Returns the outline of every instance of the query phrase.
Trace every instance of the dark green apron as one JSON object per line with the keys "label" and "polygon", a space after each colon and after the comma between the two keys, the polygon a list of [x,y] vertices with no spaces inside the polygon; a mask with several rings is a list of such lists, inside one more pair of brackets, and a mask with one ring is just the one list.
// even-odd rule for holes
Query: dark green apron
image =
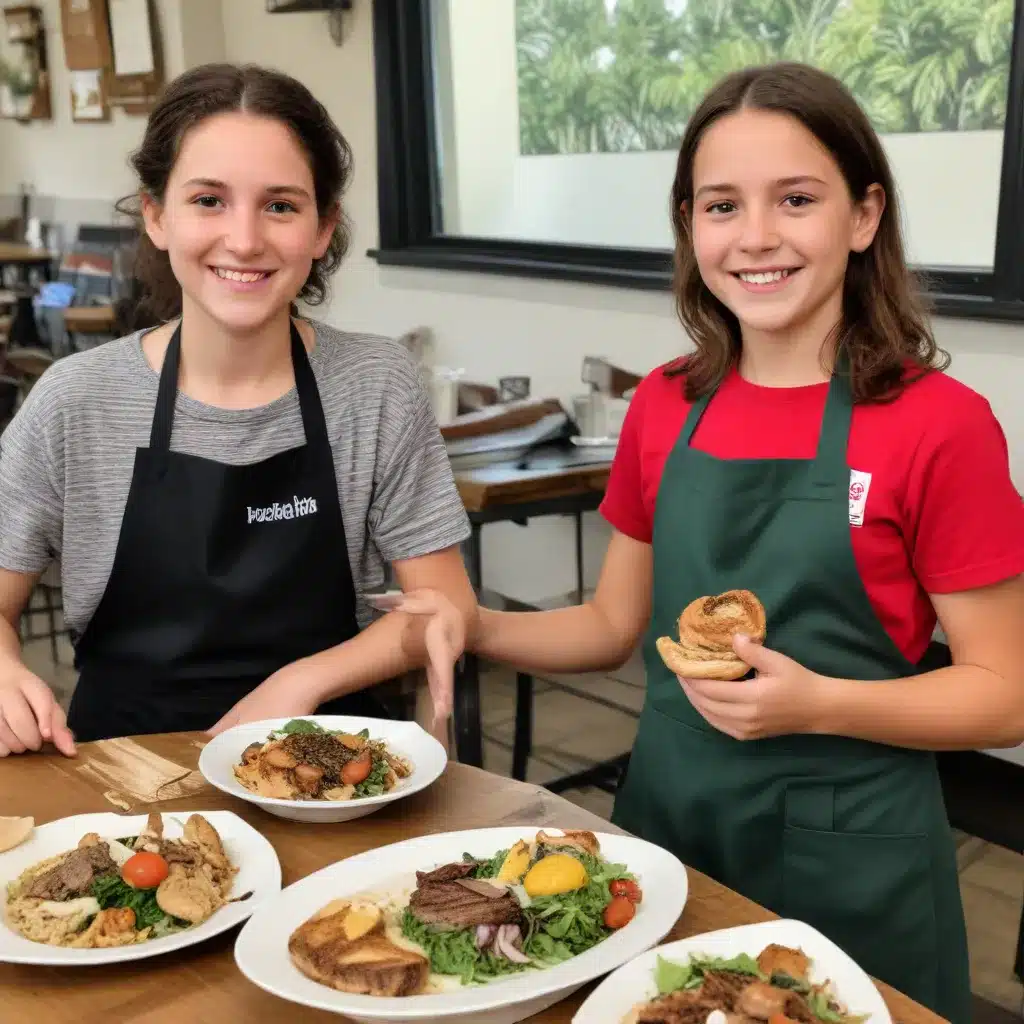
{"label": "dark green apron", "polygon": [[833,374],[815,459],[718,459],[691,447],[690,440],[710,398],[695,402],[665,467],[653,521],[653,616],[644,643],[647,693],[627,777],[615,803],[614,823],[673,852],[686,863],[783,916],[808,922],[845,950],[864,969],[956,1024],[971,1024],[971,1004],[966,937],[954,845],[933,755],[841,737],[804,735],[740,742],[714,729],[696,711],[655,650],[660,635],[676,636],[678,614],[694,598],[740,588],[756,592],[767,612],[767,646],[822,674],[864,680],[906,677],[921,670],[903,656],[879,623],[858,574],[851,544],[849,517],[850,468],[845,457],[853,404],[846,376]]}

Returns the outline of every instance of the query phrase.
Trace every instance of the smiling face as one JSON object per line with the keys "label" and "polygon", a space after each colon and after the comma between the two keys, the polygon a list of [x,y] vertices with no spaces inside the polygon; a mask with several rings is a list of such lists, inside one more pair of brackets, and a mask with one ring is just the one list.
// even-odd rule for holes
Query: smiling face
{"label": "smiling face", "polygon": [[313,176],[307,156],[287,126],[280,121],[232,111],[208,118],[185,135],[162,202],[143,196],[143,210],[147,232],[156,247],[167,251],[173,272],[182,288],[184,314],[193,309],[234,335],[257,331],[275,318],[283,316],[306,282],[312,263],[326,252],[337,217],[321,217],[316,206]]}
{"label": "smiling face", "polygon": [[720,118],[708,128],[698,147],[693,166],[692,237],[696,261],[705,286],[739,319],[745,344],[757,338],[787,338],[807,332],[821,342],[841,317],[843,284],[850,252],[865,250],[873,240],[885,204],[881,189],[874,185],[860,203],[853,200],[840,169],[825,147],[796,119],[783,113],[743,109]]}

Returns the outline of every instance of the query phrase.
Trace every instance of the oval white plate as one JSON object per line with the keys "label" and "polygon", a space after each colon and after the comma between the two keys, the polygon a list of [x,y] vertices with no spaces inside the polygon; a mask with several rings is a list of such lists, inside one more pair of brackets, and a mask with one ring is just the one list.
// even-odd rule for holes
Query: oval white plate
{"label": "oval white plate", "polygon": [[654,998],[657,994],[654,972],[659,957],[671,961],[684,962],[693,955],[735,956],[744,952],[755,958],[768,944],[775,943],[801,950],[812,959],[811,981],[831,980],[836,997],[855,1015],[867,1015],[865,1024],[892,1024],[886,1005],[870,977],[842,950],[814,928],[800,921],[780,919],[711,932],[666,944],[648,951],[611,974],[590,995],[573,1018],[573,1024],[620,1024],[635,1005]]}
{"label": "oval white plate", "polygon": [[235,956],[239,968],[253,983],[282,999],[348,1016],[355,1021],[458,1021],[463,1024],[482,1019],[494,1024],[514,1024],[561,1000],[585,983],[612,970],[659,942],[676,923],[687,900],[688,884],[685,866],[669,852],[633,837],[597,833],[602,855],[611,862],[625,864],[637,877],[645,895],[632,922],[590,950],[555,967],[514,975],[483,985],[451,992],[395,998],[345,994],[310,980],[291,963],[286,943],[295,928],[332,900],[373,890],[419,871],[462,859],[464,852],[486,858],[522,839],[533,840],[539,828],[518,826],[429,835],[387,846],[337,862],[284,889],[248,921],[236,941]]}
{"label": "oval white plate", "polygon": [[405,757],[411,763],[412,773],[384,795],[343,801],[291,800],[260,796],[246,789],[234,776],[233,766],[240,761],[243,750],[252,742],[266,742],[270,733],[286,724],[290,718],[273,719],[237,726],[218,735],[205,746],[200,755],[199,770],[210,783],[224,792],[256,805],[279,817],[302,822],[333,823],[356,819],[422,790],[434,782],[446,769],[448,758],[443,745],[415,722],[345,716],[310,715],[301,717],[314,721],[324,729],[357,732],[369,728],[370,738],[384,740],[391,750]]}
{"label": "oval white plate", "polygon": [[[268,841],[240,817],[229,811],[186,811],[163,813],[165,838],[179,838],[189,814],[200,813],[218,830],[230,861],[239,868],[230,896],[234,898],[252,890],[250,899],[224,906],[203,923],[181,932],[131,946],[105,949],[72,949],[47,945],[29,940],[14,932],[0,914],[0,962],[44,965],[85,966],[143,959],[180,949],[204,941],[246,920],[265,901],[281,891],[281,869],[276,853]],[[147,815],[126,816],[113,813],[95,813],[68,817],[37,827],[29,839],[14,849],[0,855],[0,904],[6,904],[6,885],[35,863],[77,847],[80,839],[89,832],[112,838],[137,835],[146,825]]]}

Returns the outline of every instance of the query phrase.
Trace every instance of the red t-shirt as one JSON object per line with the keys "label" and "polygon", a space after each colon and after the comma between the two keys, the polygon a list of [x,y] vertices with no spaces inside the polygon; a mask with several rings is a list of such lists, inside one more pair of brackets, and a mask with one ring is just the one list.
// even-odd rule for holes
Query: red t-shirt
{"label": "red t-shirt", "polygon": [[[850,525],[853,555],[867,593],[883,627],[907,658],[915,663],[926,649],[937,621],[928,593],[951,593],[995,583],[1024,572],[1024,503],[1011,481],[1005,437],[986,399],[944,373],[933,372],[911,383],[893,403],[855,405],[847,448],[850,470],[870,475],[861,525]],[[718,389],[694,432],[692,446],[718,458],[814,458],[828,390],[828,383],[792,388],[769,388],[751,384],[733,370]],[[636,540],[651,543],[656,498],[667,457],[676,443],[690,407],[683,394],[682,377],[668,378],[659,367],[639,384],[624,422],[601,513],[613,527]]]}

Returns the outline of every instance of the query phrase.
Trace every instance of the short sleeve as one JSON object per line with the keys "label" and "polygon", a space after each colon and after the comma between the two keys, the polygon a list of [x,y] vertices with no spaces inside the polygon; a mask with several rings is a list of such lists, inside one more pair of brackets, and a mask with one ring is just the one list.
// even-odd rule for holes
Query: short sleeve
{"label": "short sleeve", "polygon": [[1011,479],[1006,438],[987,401],[972,393],[971,401],[944,422],[934,442],[924,442],[910,474],[907,493],[912,563],[922,585],[929,593],[951,593],[993,584],[1024,572],[1024,504]]}
{"label": "short sleeve", "polygon": [[469,520],[456,487],[443,439],[432,412],[426,392],[410,361],[390,377],[382,402],[378,435],[378,448],[368,526],[374,542],[384,559],[391,562],[427,555],[463,542],[470,534]]}
{"label": "short sleeve", "polygon": [[653,524],[644,503],[641,452],[642,427],[646,402],[646,389],[642,383],[632,398],[622,426],[604,497],[598,511],[610,525],[620,532],[644,543],[650,543],[653,535]]}
{"label": "short sleeve", "polygon": [[63,426],[55,395],[45,375],[35,386],[18,412],[0,437],[0,568],[23,573],[41,573],[60,552],[63,520],[63,476],[59,469],[63,456]]}

